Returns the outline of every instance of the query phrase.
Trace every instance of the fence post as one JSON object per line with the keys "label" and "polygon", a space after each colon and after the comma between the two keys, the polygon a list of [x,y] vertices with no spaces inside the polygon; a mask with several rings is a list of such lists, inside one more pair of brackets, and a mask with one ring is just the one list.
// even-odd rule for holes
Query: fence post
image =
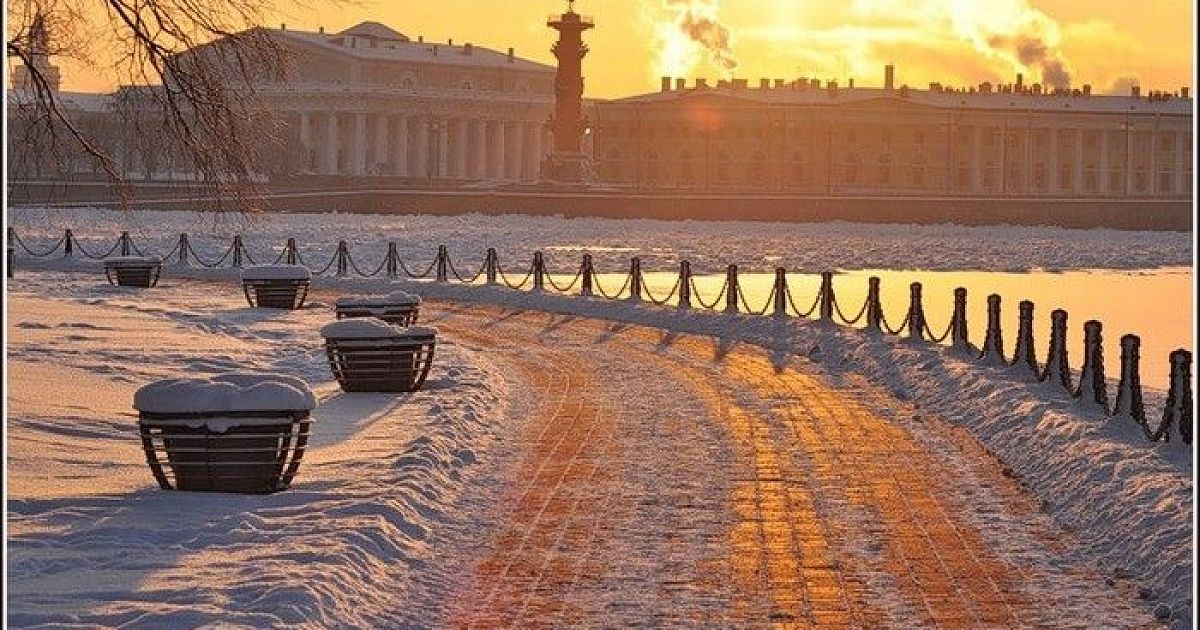
{"label": "fence post", "polygon": [[128,231],[122,231],[119,241],[120,241],[120,256],[127,256],[131,255],[131,243]]}
{"label": "fence post", "polygon": [[919,341],[924,339],[925,317],[922,301],[922,285],[918,282],[914,282],[910,284],[910,306],[908,315],[909,327],[909,333],[908,338],[912,341]]}
{"label": "fence post", "polygon": [[1168,396],[1164,409],[1162,422],[1152,440],[1157,441],[1161,438],[1165,441],[1170,441],[1172,427],[1177,426],[1179,434],[1183,442],[1189,446],[1192,442],[1194,415],[1192,403],[1193,395],[1191,384],[1191,367],[1192,355],[1188,350],[1178,349],[1170,354],[1171,369]]}
{"label": "fence post", "polygon": [[65,230],[64,241],[64,257],[73,257],[73,241],[74,239],[72,230],[68,228]]}
{"label": "fence post", "polygon": [[590,253],[583,253],[581,283],[580,295],[588,297],[593,296],[594,271],[592,257]]}
{"label": "fence post", "polygon": [[14,263],[15,259],[14,250],[14,244],[11,238],[11,232],[12,228],[10,227],[10,238],[7,244],[6,250],[6,278],[14,278]]}
{"label": "fence post", "polygon": [[285,247],[285,256],[286,264],[291,265],[297,265],[297,257],[296,242],[293,237],[288,237]]}
{"label": "fence post", "polygon": [[738,282],[738,269],[737,265],[732,264],[727,267],[727,288],[725,296],[726,300],[725,313],[738,313],[738,298],[740,289]]}
{"label": "fence post", "polygon": [[348,268],[348,247],[345,241],[341,240],[338,245],[336,256],[336,276],[343,276],[347,274]]}
{"label": "fence post", "polygon": [[628,297],[628,301],[637,302],[641,300],[642,290],[642,281],[640,257],[631,257],[629,275],[630,273],[629,289],[630,293]]}
{"label": "fence post", "polygon": [[1034,347],[1033,336],[1034,303],[1028,300],[1024,300],[1019,303],[1019,325],[1016,345],[1012,365],[1022,364],[1036,378],[1040,375]]}
{"label": "fence post", "polygon": [[1107,414],[1108,408],[1108,400],[1103,359],[1102,336],[1102,323],[1093,319],[1084,323],[1085,342],[1084,347],[1084,362],[1081,372],[1079,386],[1074,396],[1086,402],[1093,402],[1102,406]]}
{"label": "fence post", "polygon": [[439,245],[435,261],[435,278],[437,282],[448,282],[447,249],[445,245]]}
{"label": "fence post", "polygon": [[544,281],[545,271],[543,255],[541,251],[535,251],[533,258],[533,292],[540,292],[544,290]]}
{"label": "fence post", "polygon": [[881,332],[882,310],[880,295],[880,278],[872,276],[869,280],[867,301],[866,326],[866,331]]}
{"label": "fence post", "polygon": [[386,277],[393,278],[397,277],[399,273],[398,254],[397,246],[395,242],[389,242],[385,266],[386,266]]}
{"label": "fence post", "polygon": [[987,299],[987,329],[979,358],[987,363],[996,364],[1006,364],[1003,348],[1003,342],[1001,318],[1001,296],[997,294],[990,294]]}
{"label": "fence post", "polygon": [[823,322],[831,322],[832,320],[834,306],[833,302],[834,298],[832,283],[832,272],[825,271],[821,273],[821,286],[819,292],[819,298],[820,302],[819,309],[819,319]]}
{"label": "fence post", "polygon": [[242,267],[242,243],[240,235],[235,235],[233,241],[233,254],[232,267],[237,268]]}
{"label": "fence post", "polygon": [[1121,337],[1121,375],[1116,402],[1112,416],[1122,418],[1130,418],[1150,435],[1148,430],[1143,401],[1139,370],[1139,361],[1140,339],[1137,335],[1128,334]]}
{"label": "fence post", "polygon": [[951,347],[957,350],[965,351],[970,349],[969,336],[967,321],[967,288],[959,287],[954,290],[953,297],[954,302],[951,326]]}
{"label": "fence post", "polygon": [[495,249],[488,247],[485,258],[485,264],[486,282],[488,286],[493,286],[497,284],[497,255]]}
{"label": "fence post", "polygon": [[190,247],[188,237],[186,233],[181,233],[179,239],[179,245],[178,264],[181,266],[188,266],[188,254]]}
{"label": "fence post", "polygon": [[1057,309],[1051,312],[1051,333],[1047,361],[1039,380],[1057,382],[1069,393],[1073,393],[1066,344],[1067,312],[1061,309]]}
{"label": "fence post", "polygon": [[692,308],[691,299],[691,277],[690,262],[686,260],[680,261],[679,282],[679,298],[678,307],[685,310]]}
{"label": "fence post", "polygon": [[786,269],[778,266],[775,270],[775,280],[772,292],[773,310],[774,317],[785,317],[787,313],[787,286]]}

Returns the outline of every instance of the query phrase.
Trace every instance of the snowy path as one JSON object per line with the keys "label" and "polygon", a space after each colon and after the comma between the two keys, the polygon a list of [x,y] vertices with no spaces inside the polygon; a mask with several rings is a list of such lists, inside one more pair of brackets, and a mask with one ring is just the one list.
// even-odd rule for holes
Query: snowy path
{"label": "snowy path", "polygon": [[[1034,500],[967,432],[852,375],[826,372],[819,363],[730,341],[564,315],[437,302],[426,305],[422,319],[440,327],[443,339],[428,392],[397,397],[339,395],[331,384],[315,331],[334,295],[318,291],[315,308],[267,317],[243,307],[234,285],[174,280],[148,294],[97,287],[95,275],[43,273],[11,282],[10,307],[10,625],[68,624],[152,628],[227,624],[314,627],[521,627],[742,626],[898,628],[1068,627],[1153,627],[1131,581],[1111,579],[1080,560],[1075,540],[1043,514]],[[139,458],[129,402],[136,384],[169,374],[219,372],[235,365],[291,372],[310,380],[322,395],[314,444],[293,490],[266,498],[158,492]]]}
{"label": "snowy path", "polygon": [[1151,622],[1129,592],[1116,592],[1096,572],[1067,562],[1064,549],[1071,543],[967,433],[892,400],[861,380],[831,384],[812,364],[714,340],[576,318],[517,311],[457,308],[435,318],[442,330],[510,365],[515,378],[537,388],[538,402],[516,453],[512,479],[485,520],[486,541],[472,528],[444,548],[472,550],[468,557],[433,563],[448,570],[430,591],[446,626],[474,627],[685,625],[754,625],[767,620],[787,627],[1137,627]]}

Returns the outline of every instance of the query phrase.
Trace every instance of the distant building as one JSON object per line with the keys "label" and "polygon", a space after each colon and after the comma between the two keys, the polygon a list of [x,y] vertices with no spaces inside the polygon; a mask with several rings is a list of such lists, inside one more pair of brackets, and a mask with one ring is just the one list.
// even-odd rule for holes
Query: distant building
{"label": "distant building", "polygon": [[1044,93],[1039,85],[982,85],[963,92],[931,84],[927,91],[895,86],[893,70],[887,67],[884,88],[845,87],[809,79],[762,81],[754,88],[744,80],[723,81],[712,87],[700,79],[692,86],[664,77],[660,92],[598,103],[593,106],[595,161],[600,181],[649,190],[728,190],[820,195],[1081,196],[1188,198],[1193,192],[1192,101],[1185,88],[1178,94],[1157,93],[1099,97],[1086,86],[1081,90]]}

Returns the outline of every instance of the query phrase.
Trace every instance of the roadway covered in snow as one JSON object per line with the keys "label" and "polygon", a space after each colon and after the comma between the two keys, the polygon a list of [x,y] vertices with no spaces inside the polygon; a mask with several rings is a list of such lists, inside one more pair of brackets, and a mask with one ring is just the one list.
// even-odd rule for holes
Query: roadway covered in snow
{"label": "roadway covered in snow", "polygon": [[[23,271],[9,283],[9,623],[21,627],[51,624],[178,628],[209,623],[312,627],[753,625],[765,621],[802,627],[1147,627],[1157,608],[1181,628],[1191,624],[1191,450],[1148,445],[1096,413],[1003,370],[960,361],[945,351],[802,322],[701,314],[686,317],[664,309],[480,288],[377,281],[323,281],[300,312],[250,310],[225,273],[203,280],[167,275],[159,288],[139,291],[106,287],[93,271]],[[152,379],[250,370],[287,373],[305,379],[317,393],[313,444],[290,491],[265,497],[163,492],[154,483],[137,444],[133,391]],[[397,285],[426,296],[421,322],[439,328],[438,358],[425,390],[411,395],[345,395],[331,379],[318,330],[341,295],[383,294]]]}

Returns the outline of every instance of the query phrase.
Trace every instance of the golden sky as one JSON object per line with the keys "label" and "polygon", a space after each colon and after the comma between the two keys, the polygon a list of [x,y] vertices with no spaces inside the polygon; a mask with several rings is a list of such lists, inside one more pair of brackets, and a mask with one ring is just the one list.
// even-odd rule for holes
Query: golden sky
{"label": "golden sky", "polygon": [[[1017,71],[1025,70],[1027,83],[1041,80],[1046,64],[1064,73],[1075,87],[1088,82],[1101,93],[1134,77],[1146,89],[1175,89],[1193,84],[1193,5],[1185,0],[764,0],[578,0],[578,11],[593,16],[598,26],[586,35],[592,51],[585,61],[588,96],[611,97],[657,90],[659,75],[719,78],[728,72],[756,83],[759,77],[791,79],[800,76],[838,79],[843,85],[851,76],[862,86],[880,86],[885,62],[897,65],[897,82],[921,87],[932,81],[955,85],[973,85],[981,81],[1010,82]],[[553,64],[549,48],[555,34],[545,26],[546,16],[565,7],[563,0],[353,0],[339,4],[307,0],[303,8],[282,0],[265,22],[295,29],[338,31],[363,20],[378,20],[414,38],[420,34],[433,41],[470,42],[503,50],[512,45],[519,55]],[[65,66],[65,89],[90,91],[110,89],[102,68]],[[729,49],[719,54],[700,45],[680,27],[690,23],[696,36],[716,44],[725,30]]]}

